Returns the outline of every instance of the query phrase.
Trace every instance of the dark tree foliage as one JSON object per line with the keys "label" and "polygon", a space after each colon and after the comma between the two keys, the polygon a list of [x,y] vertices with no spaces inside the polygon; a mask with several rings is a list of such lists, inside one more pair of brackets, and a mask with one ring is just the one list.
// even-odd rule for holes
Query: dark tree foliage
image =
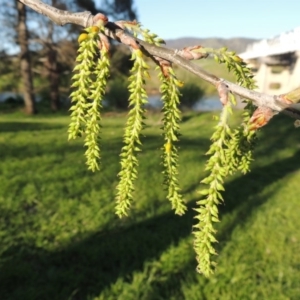
{"label": "dark tree foliage", "polygon": [[123,76],[127,76],[129,75],[129,71],[132,67],[133,66],[133,62],[134,61],[130,60],[131,54],[128,48],[124,47],[124,45],[113,44],[111,47],[110,53],[111,57],[111,73],[110,78],[114,79],[116,77]]}
{"label": "dark tree foliage", "polygon": [[101,11],[97,9],[93,0],[77,0],[75,1],[78,6],[79,7],[87,10],[88,11],[89,11],[94,15],[99,12]]}
{"label": "dark tree foliage", "polygon": [[105,1],[101,1],[101,8],[104,8],[104,13],[110,17],[114,19],[118,19],[133,20],[137,18],[137,14],[135,9],[134,8],[134,1],[132,0],[103,0]]}
{"label": "dark tree foliage", "polygon": [[[77,46],[77,37],[80,30],[79,26],[68,25],[63,27],[54,25],[51,21],[26,7],[25,11],[27,16],[26,22],[28,33],[25,43],[28,47],[27,57],[32,56],[32,61],[33,65],[27,69],[27,75],[30,71],[35,77],[38,73],[38,84],[34,87],[28,84],[28,79],[26,85],[32,88],[31,94],[37,93],[44,99],[50,102],[53,111],[57,111],[61,105],[61,99],[66,97],[69,92],[68,88],[69,84],[69,75],[74,66],[75,50]],[[132,20],[136,18],[136,13],[133,7],[133,1],[125,1],[105,0],[100,2],[99,7],[95,4],[94,0],[43,0],[44,2],[60,9],[65,9],[73,11],[79,11],[86,10],[94,14],[101,12],[105,14],[112,20],[119,19],[125,19]],[[17,1],[9,2],[0,0],[0,22],[4,30],[0,31],[0,36],[5,42],[4,46],[10,49],[19,49],[15,46],[21,44],[16,30],[18,21],[18,15],[16,7]],[[112,55],[120,68],[117,72],[112,72],[112,78],[121,74],[127,74],[132,65],[128,60],[129,54],[119,49],[115,44],[112,50]],[[17,88],[18,81],[13,82]],[[31,68],[34,68],[35,73],[32,73]],[[20,77],[15,74],[15,79]],[[22,74],[21,78],[26,75]],[[30,24],[27,20],[31,20]]]}
{"label": "dark tree foliage", "polygon": [[186,83],[180,90],[180,100],[181,108],[192,108],[196,103],[199,100],[204,96],[204,91],[197,85],[193,83]]}
{"label": "dark tree foliage", "polygon": [[95,15],[95,14],[100,12],[115,20],[118,19],[134,20],[137,16],[136,11],[134,8],[134,1],[132,0],[105,0],[101,1],[99,7],[96,6],[94,1],[92,0],[77,0],[75,1],[78,7],[85,9]]}

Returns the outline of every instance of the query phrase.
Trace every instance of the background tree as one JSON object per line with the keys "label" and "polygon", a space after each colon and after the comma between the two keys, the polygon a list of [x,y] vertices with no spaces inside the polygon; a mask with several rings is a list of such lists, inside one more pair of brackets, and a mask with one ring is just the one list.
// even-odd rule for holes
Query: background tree
{"label": "background tree", "polygon": [[204,96],[204,91],[197,85],[193,83],[186,83],[180,90],[180,105],[182,109],[186,108],[191,109],[197,102],[200,99]]}
{"label": "background tree", "polygon": [[[75,52],[70,47],[66,47],[67,44],[73,44],[74,33],[79,32],[72,26],[59,27],[55,25],[48,19],[36,13],[31,23],[31,39],[38,51],[39,61],[43,63],[43,67],[39,72],[43,77],[47,79],[47,86],[41,90],[44,98],[49,98],[51,110],[55,112],[55,111],[59,110],[61,103],[61,95],[60,91],[62,86],[60,81],[64,76],[64,72],[70,71],[72,65],[67,64],[71,62],[70,57],[74,60]],[[61,9],[70,9],[76,7],[76,1],[64,1],[52,0],[47,2],[52,6]],[[65,47],[61,47],[63,43]]]}
{"label": "background tree", "polygon": [[100,0],[100,5],[101,9],[98,11],[108,16],[113,20],[123,20],[121,19],[128,20],[135,20],[137,17],[136,9],[134,7],[134,1],[132,0],[102,0],[101,2]]}
{"label": "background tree", "polygon": [[[50,104],[52,111],[57,111],[60,107],[62,97],[67,99],[70,76],[76,54],[76,37],[79,32],[79,28],[71,24],[63,27],[55,25],[52,21],[45,17],[25,8],[21,10],[22,3],[16,1],[9,3],[2,0],[3,2],[1,6],[1,22],[5,30],[1,33],[5,38],[6,44],[11,51],[16,48],[17,43],[20,48],[20,74],[22,79],[24,91],[23,93],[26,112],[30,114],[36,112],[36,107],[34,95],[38,93],[43,102],[50,100]],[[85,9],[95,13],[99,11],[96,7],[94,1],[69,0],[69,1],[50,0],[45,2],[54,7],[61,9],[67,9],[75,11]],[[126,1],[126,3],[115,1],[104,2],[101,11],[114,12],[114,17],[125,17],[130,15],[134,18],[136,15],[132,6],[133,1]],[[127,65],[128,52],[120,51],[114,51],[117,57],[123,56],[122,61]],[[30,14],[30,23],[25,19],[28,13]],[[22,14],[22,18],[16,18],[19,15]],[[18,85],[18,80],[15,80],[15,85]],[[33,83],[34,79],[36,81],[35,88]],[[119,46],[114,46],[116,50]],[[116,11],[113,10],[120,6]],[[20,76],[14,76],[16,79]]]}
{"label": "background tree", "polygon": [[24,4],[17,1],[18,21],[17,28],[18,42],[20,46],[20,67],[21,75],[23,83],[23,94],[25,106],[25,110],[27,114],[32,114],[36,113],[35,101],[33,87],[33,81],[31,68],[30,53],[28,43],[28,33],[26,15],[26,8]]}

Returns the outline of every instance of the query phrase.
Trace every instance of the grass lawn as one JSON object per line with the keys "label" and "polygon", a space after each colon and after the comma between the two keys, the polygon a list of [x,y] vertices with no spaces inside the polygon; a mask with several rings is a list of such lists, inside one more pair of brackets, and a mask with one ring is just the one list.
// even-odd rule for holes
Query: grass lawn
{"label": "grass lawn", "polygon": [[[204,92],[205,98],[217,94],[216,90],[214,86],[200,79],[196,75],[192,74],[184,69],[175,65],[173,67],[175,71],[177,77],[185,83],[183,84],[189,84],[187,83],[193,84],[201,88]],[[230,73],[229,73],[224,65],[216,63],[213,58],[209,58],[193,62],[193,63],[198,65],[208,72],[217,76],[234,82],[235,80],[234,76]],[[146,81],[146,88],[149,93],[159,94],[158,86],[160,86],[160,82],[158,78],[158,72],[153,62],[149,59],[148,63],[150,67],[149,72],[150,76],[150,80]]]}
{"label": "grass lawn", "polygon": [[213,299],[229,300],[236,299],[300,299],[300,130],[293,127],[293,120],[282,116],[277,117],[261,132],[251,174],[228,178],[224,195],[225,204],[221,206],[221,222],[218,226],[218,267],[215,275],[208,280],[195,272],[196,263],[192,245],[192,228],[195,204],[200,181],[204,176],[205,153],[209,146],[209,140],[214,122],[211,113],[185,115],[183,119],[180,155],[180,180],[189,209],[183,217],[174,215],[165,196],[160,158],[160,148],[163,143],[160,130],[161,123],[159,115],[151,115],[144,131],[144,150],[140,155],[139,178],[136,183],[135,202],[129,217],[119,220],[114,213],[114,200],[125,115],[106,116],[103,122],[102,155],[102,171],[95,173],[86,170],[82,140],[67,142],[68,117],[23,117],[11,115],[0,115],[0,300],[108,300],[112,299],[129,300],[147,300],[186,299],[190,300]]}

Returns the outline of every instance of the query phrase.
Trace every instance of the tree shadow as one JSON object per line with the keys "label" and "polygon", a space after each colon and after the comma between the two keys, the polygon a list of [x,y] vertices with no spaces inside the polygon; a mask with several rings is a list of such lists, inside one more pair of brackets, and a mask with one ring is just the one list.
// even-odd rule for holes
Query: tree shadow
{"label": "tree shadow", "polygon": [[[221,223],[217,224],[217,238],[218,242],[214,246],[216,247],[217,253],[221,253],[227,242],[231,240],[232,234],[236,227],[244,226],[255,212],[260,209],[260,207],[271,199],[272,195],[276,193],[279,187],[274,187],[267,193],[261,194],[260,192],[265,189],[268,185],[278,182],[278,185],[284,177],[297,170],[300,159],[300,150],[291,157],[271,164],[267,166],[256,168],[250,173],[244,176],[235,179],[225,185],[225,190],[224,195],[225,203],[219,207]],[[181,299],[185,299],[180,288],[182,280],[186,280],[186,275],[190,283],[193,279],[195,284],[199,284],[199,274],[195,272],[196,264],[195,257],[191,256],[181,268],[167,274],[165,274],[163,282],[159,281],[155,282],[155,293],[159,294],[162,300],[169,298],[172,293],[178,297],[181,295]],[[216,284],[216,280],[213,275],[212,278],[208,279],[204,277],[200,277],[202,284],[199,288],[200,290],[210,280]],[[193,200],[189,205],[194,208],[197,200]],[[188,190],[196,189],[199,187],[191,186]],[[227,214],[231,218],[226,219]],[[203,293],[203,299],[207,299]],[[155,299],[155,297],[151,298],[148,299]],[[226,223],[223,222],[225,218]],[[177,288],[178,286],[178,290],[174,291]]]}
{"label": "tree shadow", "polygon": [[[93,233],[88,237],[72,244],[63,249],[50,252],[22,242],[11,246],[3,255],[0,270],[1,299],[46,299],[85,299],[90,295],[99,295],[102,290],[112,284],[120,277],[130,279],[131,272],[141,270],[145,262],[159,257],[163,251],[173,244],[177,244],[181,239],[190,235],[193,223],[195,200],[188,204],[189,210],[183,217],[176,216],[171,211],[150,219],[129,225],[126,221],[116,229]],[[288,174],[298,169],[298,165],[300,157],[300,150],[294,156],[254,170],[245,176],[237,178],[226,184],[226,191],[224,197],[226,201],[225,205],[221,206],[221,217],[237,209],[236,216],[223,228],[219,232],[220,248],[228,238],[229,239],[235,227],[246,222],[248,217],[264,203],[268,201],[267,197],[259,196],[260,191],[271,183],[278,181]],[[196,263],[193,258],[182,272],[194,271]],[[251,197],[244,194],[247,192],[251,193]],[[164,285],[159,288],[164,290]]]}
{"label": "tree shadow", "polygon": [[[223,216],[235,210],[236,212],[236,217],[233,221],[229,223],[229,227],[222,229],[221,239],[225,240],[230,237],[232,231],[237,224],[241,225],[246,222],[252,211],[260,207],[263,203],[267,202],[271,195],[261,196],[260,194],[266,187],[275,182],[279,182],[286,176],[299,169],[300,153],[300,149],[292,156],[265,166],[256,168],[244,176],[239,177],[226,185],[224,195],[225,203],[220,206],[220,214]],[[270,192],[272,194],[277,191],[274,190]]]}
{"label": "tree shadow", "polygon": [[285,149],[295,144],[295,141],[299,140],[299,135],[300,131],[293,125],[293,120],[289,117],[282,114],[274,117],[270,122],[271,123],[262,128],[261,132],[258,133],[258,139],[259,143],[255,150],[255,156],[262,155],[268,155],[276,150]]}
{"label": "tree shadow", "polygon": [[196,117],[199,117],[200,114],[205,114],[205,112],[201,113],[202,112],[194,112],[190,111],[189,113],[186,113],[182,116],[181,123],[185,123],[191,120]]}
{"label": "tree shadow", "polygon": [[0,133],[8,132],[12,132],[33,131],[40,131],[51,130],[60,129],[66,127],[66,125],[64,124],[55,123],[39,122],[34,121],[34,122],[11,121],[10,121],[0,122]]}
{"label": "tree shadow", "polygon": [[[90,295],[99,295],[104,288],[108,287],[120,277],[130,280],[132,272],[142,270],[145,262],[157,258],[172,244],[176,244],[182,239],[191,234],[195,214],[193,210],[196,200],[192,200],[188,205],[189,210],[184,216],[178,217],[171,211],[144,221],[134,223],[125,221],[117,229],[97,232],[78,242],[74,242],[62,250],[48,251],[20,241],[10,247],[3,255],[0,261],[0,281],[1,299],[46,299],[85,299]],[[245,176],[239,177],[226,184],[225,204],[220,206],[221,218],[235,210],[235,216],[227,224],[219,229],[218,238],[220,242],[218,248],[219,253],[226,242],[231,238],[231,234],[237,225],[244,224],[255,210],[268,201],[268,197],[259,195],[261,190],[272,183],[278,181],[288,174],[298,169],[300,157],[299,150],[291,157],[280,160],[266,166],[256,168],[250,173]],[[184,150],[192,150],[209,146],[209,139],[192,139],[182,136],[180,144]],[[161,148],[161,140],[156,135],[147,135],[144,141],[145,146],[144,151]],[[107,158],[114,152],[118,155],[122,145],[122,139],[118,137],[110,140],[109,144],[105,145],[105,151],[109,151]],[[82,151],[82,145],[67,146],[63,145],[57,151],[71,152],[76,151]],[[196,262],[193,256],[184,270],[178,270],[182,273],[195,272]],[[14,154],[20,159],[28,155],[24,149],[9,149],[8,155]],[[196,184],[190,185],[184,192],[193,192],[198,188],[200,179],[195,179]],[[280,141],[280,133],[268,147],[272,150]],[[176,280],[171,276],[158,289],[164,290],[168,280]],[[48,152],[53,153],[52,145],[47,145]],[[119,157],[115,156],[112,160],[117,161]],[[36,130],[35,126],[31,130]],[[286,147],[286,142],[282,143]]]}
{"label": "tree shadow", "polygon": [[84,240],[69,246],[65,249],[53,253],[27,245],[21,244],[10,248],[2,257],[6,261],[1,268],[1,284],[2,295],[8,299],[18,299],[16,291],[23,295],[22,299],[67,299],[76,290],[76,295],[73,299],[86,299],[87,295],[97,295],[104,288],[115,282],[118,277],[127,277],[135,270],[141,270],[145,261],[159,256],[161,252],[171,244],[191,233],[192,220],[191,209],[187,214],[180,218],[171,212],[124,228],[119,228],[112,231],[94,233]]}
{"label": "tree shadow", "polygon": [[[36,156],[45,156],[53,154],[54,152],[61,156],[76,152],[84,153],[84,140],[82,139],[78,142],[67,142],[67,137],[60,137],[65,140],[65,142],[61,142],[55,145],[52,141],[47,142],[43,141],[42,143],[31,140],[21,145],[6,143],[8,142],[0,142],[0,159],[4,160],[12,158],[21,160]],[[164,142],[163,138],[156,135],[148,135],[142,138],[143,145],[141,147],[142,151],[139,155],[147,154],[150,151],[157,150],[158,156],[163,152],[159,149],[163,147]],[[102,154],[105,158],[103,161],[106,162],[106,156],[108,159],[113,154],[119,155],[124,144],[122,138],[123,137],[112,137],[105,144],[101,145]],[[183,150],[188,150],[201,149],[201,147],[207,148],[209,144],[209,140],[204,138],[200,138],[196,140],[186,137],[182,137],[178,145]],[[103,163],[104,167],[105,163]]]}

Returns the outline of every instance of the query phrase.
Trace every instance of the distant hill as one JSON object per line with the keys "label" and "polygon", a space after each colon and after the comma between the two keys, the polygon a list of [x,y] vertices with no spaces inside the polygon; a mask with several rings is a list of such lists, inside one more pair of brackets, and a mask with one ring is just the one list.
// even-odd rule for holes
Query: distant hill
{"label": "distant hill", "polygon": [[228,39],[218,38],[199,38],[189,37],[185,37],[183,38],[174,39],[170,40],[166,40],[166,46],[175,49],[181,49],[188,46],[200,45],[204,47],[220,48],[225,46],[226,47],[231,50],[235,51],[238,53],[244,52],[249,44],[251,44],[259,40],[255,39],[247,38],[232,38]]}

